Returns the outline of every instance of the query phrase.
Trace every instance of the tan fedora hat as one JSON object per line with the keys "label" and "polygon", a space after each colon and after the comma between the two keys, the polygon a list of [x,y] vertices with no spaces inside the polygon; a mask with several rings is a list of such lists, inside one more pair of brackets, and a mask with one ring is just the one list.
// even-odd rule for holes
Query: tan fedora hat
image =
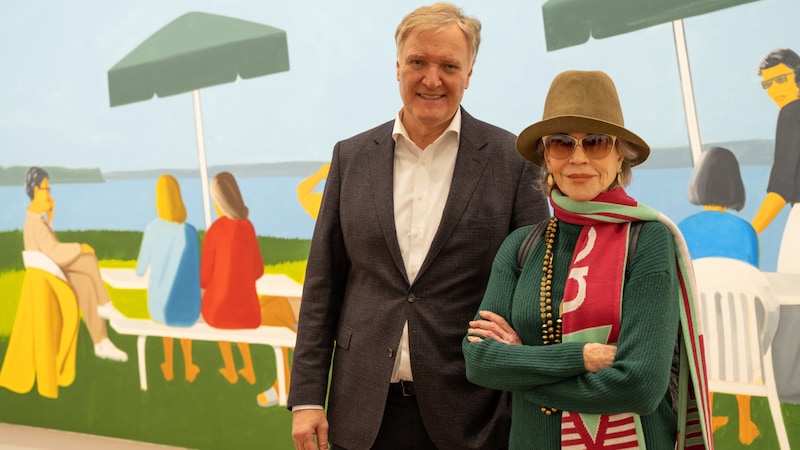
{"label": "tan fedora hat", "polygon": [[582,71],[570,70],[558,74],[553,80],[546,98],[542,120],[527,127],[520,133],[515,146],[522,156],[538,165],[542,164],[542,154],[537,151],[537,146],[543,136],[559,133],[581,132],[610,134],[627,141],[637,153],[637,157],[632,161],[632,165],[637,165],[645,161],[649,155],[650,149],[643,139],[625,128],[619,99],[613,80],[603,71]]}

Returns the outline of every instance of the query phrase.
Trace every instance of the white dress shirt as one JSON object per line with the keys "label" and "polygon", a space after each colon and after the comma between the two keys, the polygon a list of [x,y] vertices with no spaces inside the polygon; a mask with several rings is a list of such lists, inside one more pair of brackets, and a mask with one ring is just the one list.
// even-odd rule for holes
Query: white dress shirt
{"label": "white dress shirt", "polygon": [[[461,120],[461,113],[459,109],[447,129],[432,143],[426,149],[420,149],[409,137],[401,121],[401,109],[396,118],[392,135],[395,142],[393,180],[394,216],[398,241],[409,282],[414,281],[427,254],[440,223],[451,185],[459,143]],[[396,356],[391,382],[402,380],[412,381],[413,377],[408,342],[408,323],[406,322]]]}

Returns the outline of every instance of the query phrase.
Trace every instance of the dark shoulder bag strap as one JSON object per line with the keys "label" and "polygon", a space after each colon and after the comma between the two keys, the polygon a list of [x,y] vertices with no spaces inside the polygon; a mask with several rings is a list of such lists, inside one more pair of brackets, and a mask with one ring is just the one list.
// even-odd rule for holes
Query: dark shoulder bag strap
{"label": "dark shoulder bag strap", "polygon": [[626,280],[628,277],[631,263],[635,255],[636,248],[638,237],[641,227],[644,222],[640,221],[632,222],[629,231],[629,246],[627,255],[626,268]]}
{"label": "dark shoulder bag strap", "polygon": [[539,239],[543,236],[550,218],[547,218],[534,225],[523,241],[518,251],[517,260],[517,266],[519,271],[521,271],[525,263],[530,252],[535,246]]}

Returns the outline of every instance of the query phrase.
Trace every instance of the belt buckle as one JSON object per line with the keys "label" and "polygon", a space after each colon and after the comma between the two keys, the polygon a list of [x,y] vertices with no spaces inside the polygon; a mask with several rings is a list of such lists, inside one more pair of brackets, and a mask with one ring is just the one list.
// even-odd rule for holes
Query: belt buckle
{"label": "belt buckle", "polygon": [[409,397],[414,396],[413,388],[411,386],[407,386],[405,380],[400,380],[399,382],[401,389],[403,398],[404,397]]}

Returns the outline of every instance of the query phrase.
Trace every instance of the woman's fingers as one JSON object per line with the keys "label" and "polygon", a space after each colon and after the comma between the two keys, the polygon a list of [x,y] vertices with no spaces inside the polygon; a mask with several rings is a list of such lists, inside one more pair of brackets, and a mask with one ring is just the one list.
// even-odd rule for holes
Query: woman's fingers
{"label": "woman's fingers", "polygon": [[504,343],[514,345],[521,345],[521,340],[514,329],[510,326],[504,318],[490,311],[480,311],[481,320],[470,321],[468,333],[478,335],[485,339],[491,338]]}

